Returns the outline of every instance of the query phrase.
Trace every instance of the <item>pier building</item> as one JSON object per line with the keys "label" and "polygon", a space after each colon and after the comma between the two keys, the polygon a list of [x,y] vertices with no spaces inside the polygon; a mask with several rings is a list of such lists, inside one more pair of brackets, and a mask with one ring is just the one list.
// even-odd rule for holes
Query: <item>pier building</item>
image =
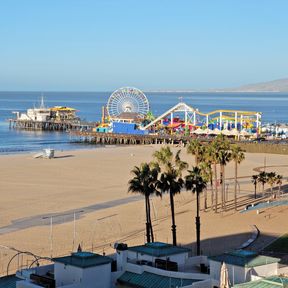
{"label": "pier building", "polygon": [[9,119],[9,124],[10,128],[20,129],[35,130],[60,131],[64,131],[79,130],[83,131],[90,130],[95,126],[95,123],[91,123],[80,121],[80,118],[76,114],[76,109],[70,107],[62,106],[56,106],[49,108],[46,107],[44,103],[43,96],[39,107],[30,108],[24,113],[17,111],[12,112],[16,115],[16,118]]}

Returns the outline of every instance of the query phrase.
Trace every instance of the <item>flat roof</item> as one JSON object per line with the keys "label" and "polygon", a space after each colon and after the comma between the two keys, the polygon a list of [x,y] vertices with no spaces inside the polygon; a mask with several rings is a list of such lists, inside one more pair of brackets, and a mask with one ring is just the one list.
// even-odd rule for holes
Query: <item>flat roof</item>
{"label": "flat roof", "polygon": [[273,276],[271,277],[266,278],[259,280],[253,281],[246,283],[240,284],[233,286],[236,288],[275,288],[286,287],[286,284],[288,287],[288,278],[286,277]]}
{"label": "flat roof", "polygon": [[191,250],[190,249],[182,247],[176,246],[174,246],[170,244],[159,242],[154,242],[150,243],[146,243],[145,245],[136,246],[132,247],[128,247],[128,250],[151,256],[158,257],[168,256],[178,254],[187,253]]}
{"label": "flat roof", "polygon": [[227,264],[238,266],[247,267],[251,268],[252,267],[260,266],[279,262],[282,259],[267,256],[259,255],[256,252],[244,250],[235,250],[235,251],[215,256],[212,256],[208,258],[210,259],[217,262],[224,262]]}
{"label": "flat roof", "polygon": [[86,268],[91,267],[98,266],[110,263],[112,262],[112,259],[106,256],[104,256],[97,254],[89,252],[75,252],[77,253],[73,253],[69,256],[53,258],[52,260],[55,262],[62,263],[66,265],[69,265],[81,268]]}
{"label": "flat roof", "polygon": [[126,271],[125,273],[120,276],[117,280],[119,284],[129,285],[129,287],[154,288],[180,287],[187,286],[188,286],[195,282],[199,281],[200,280],[190,279],[183,279],[172,277],[158,275],[153,273],[145,272],[141,274]]}
{"label": "flat roof", "polygon": [[0,288],[16,288],[16,283],[17,281],[21,281],[23,279],[20,279],[14,275],[9,275],[7,276],[1,277],[0,280]]}

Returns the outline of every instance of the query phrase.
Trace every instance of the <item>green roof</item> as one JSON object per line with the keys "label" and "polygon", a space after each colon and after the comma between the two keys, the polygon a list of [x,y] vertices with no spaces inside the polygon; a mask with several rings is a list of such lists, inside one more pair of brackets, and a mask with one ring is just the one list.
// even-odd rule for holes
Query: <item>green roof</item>
{"label": "green roof", "polygon": [[183,279],[171,277],[163,276],[147,272],[143,272],[142,274],[138,274],[130,272],[125,272],[122,276],[118,278],[117,282],[120,284],[130,286],[128,287],[147,288],[165,288],[169,287],[171,288],[188,286],[195,282],[199,281],[200,280],[188,279]]}
{"label": "green roof", "polygon": [[217,262],[224,262],[227,264],[229,264],[237,266],[248,267],[248,268],[265,265],[266,264],[276,263],[280,261],[280,260],[281,259],[272,257],[259,255],[255,252],[244,250],[237,250],[232,252],[226,253],[216,256],[209,257],[209,260],[210,259]]}
{"label": "green roof", "polygon": [[177,246],[173,246],[173,245],[160,242],[153,242],[151,243],[147,243],[144,245],[137,246],[131,247],[128,248],[129,251],[139,252],[139,253],[156,257],[170,256],[171,255],[177,254],[186,253],[190,251],[190,249],[182,247]]}
{"label": "green roof", "polygon": [[267,278],[255,281],[247,282],[248,283],[239,284],[232,287],[239,288],[273,288],[288,287],[288,279],[287,277],[283,277],[273,276]]}
{"label": "green roof", "polygon": [[21,281],[21,279],[20,279],[14,275],[8,275],[10,276],[1,277],[0,280],[0,288],[16,288],[16,283],[17,281]]}
{"label": "green roof", "polygon": [[102,265],[107,264],[112,262],[112,259],[106,256],[104,256],[89,252],[75,252],[77,253],[73,253],[69,256],[55,258],[51,259],[55,262],[64,263],[62,264],[69,265],[84,268]]}

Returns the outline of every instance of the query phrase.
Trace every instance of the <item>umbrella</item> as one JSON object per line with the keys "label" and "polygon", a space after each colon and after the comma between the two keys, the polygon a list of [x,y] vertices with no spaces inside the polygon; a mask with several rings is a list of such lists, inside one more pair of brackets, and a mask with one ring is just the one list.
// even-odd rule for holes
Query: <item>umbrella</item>
{"label": "umbrella", "polygon": [[239,131],[235,129],[233,129],[230,131],[231,135],[236,136],[240,135],[239,134]]}
{"label": "umbrella", "polygon": [[204,130],[206,132],[204,133],[208,135],[211,134],[212,130],[208,128]]}
{"label": "umbrella", "polygon": [[229,136],[232,135],[230,130],[226,129],[225,129],[221,131],[223,135]]}
{"label": "umbrella", "polygon": [[221,134],[221,131],[217,128],[216,128],[209,133],[211,135],[217,135]]}
{"label": "umbrella", "polygon": [[206,131],[200,128],[196,129],[198,130],[193,131],[193,133],[201,135],[199,134],[207,134],[204,132]]}
{"label": "umbrella", "polygon": [[226,265],[225,262],[223,262],[221,267],[220,278],[220,288],[229,288],[230,286],[230,284],[228,274],[228,270]]}
{"label": "umbrella", "polygon": [[243,129],[240,133],[241,136],[250,136],[251,134],[245,130]]}

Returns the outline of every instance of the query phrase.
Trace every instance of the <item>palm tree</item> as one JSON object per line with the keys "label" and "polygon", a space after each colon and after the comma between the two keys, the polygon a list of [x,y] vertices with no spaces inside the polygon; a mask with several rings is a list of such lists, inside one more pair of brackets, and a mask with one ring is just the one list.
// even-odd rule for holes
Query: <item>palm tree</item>
{"label": "palm tree", "polygon": [[190,141],[187,146],[187,153],[195,156],[195,165],[197,166],[200,160],[199,157],[201,153],[202,144],[201,143],[198,139],[194,139]]}
{"label": "palm tree", "polygon": [[131,172],[134,176],[128,183],[128,192],[140,194],[144,196],[145,198],[146,222],[146,232],[147,242],[154,242],[154,236],[152,226],[151,216],[150,201],[150,196],[154,194],[161,196],[160,192],[157,191],[156,187],[158,175],[160,171],[160,167],[159,166],[146,163],[142,163],[139,167],[135,166]]}
{"label": "palm tree", "polygon": [[237,182],[238,164],[240,164],[245,158],[244,151],[238,146],[232,146],[231,153],[231,159],[234,160],[235,166],[234,186],[234,204],[235,212],[237,209],[237,188],[238,180]]}
{"label": "palm tree", "polygon": [[221,193],[221,207],[226,209],[225,196],[225,167],[230,160],[231,160],[230,143],[226,140],[224,135],[221,134],[215,138],[215,142],[216,150],[215,152],[217,161],[220,165],[220,173]]}
{"label": "palm tree", "polygon": [[[207,162],[200,162],[198,166],[201,172],[201,175],[205,182],[208,183],[210,180],[211,182],[212,172],[211,165]],[[205,190],[204,188],[204,210],[208,209],[207,208],[207,186]]]}
{"label": "palm tree", "polygon": [[274,172],[270,172],[268,173],[267,174],[267,181],[270,186],[270,192],[272,198],[273,195],[273,188],[276,181],[276,173]]}
{"label": "palm tree", "polygon": [[280,195],[281,188],[283,176],[281,175],[277,175],[276,178],[276,183],[278,186],[278,198]]}
{"label": "palm tree", "polygon": [[267,182],[268,178],[267,177],[267,173],[264,171],[263,171],[259,173],[258,178],[258,182],[262,184],[262,195],[264,198],[264,187]]}
{"label": "palm tree", "polygon": [[196,193],[196,200],[197,198],[196,205],[196,215],[195,219],[196,221],[196,236],[197,242],[196,240],[197,246],[197,255],[200,255],[200,219],[199,212],[200,208],[199,201],[200,193],[202,193],[204,189],[206,189],[207,182],[202,176],[201,169],[197,166],[192,168],[192,170],[188,170],[188,174],[185,178],[185,186],[187,190],[191,190],[193,192],[191,193]]}
{"label": "palm tree", "polygon": [[256,194],[257,190],[258,176],[259,175],[252,175],[251,180],[252,184],[253,182],[254,188],[254,197],[256,200],[257,196]]}
{"label": "palm tree", "polygon": [[[211,163],[213,163],[214,185],[215,187],[215,213],[219,212],[218,211],[218,188],[217,169],[218,160],[217,155],[217,144],[215,139],[214,139],[209,147],[210,148],[206,151],[209,151],[208,154],[210,158]],[[214,199],[213,190],[212,188],[212,193],[211,197],[212,203],[214,203]],[[213,188],[213,185],[212,186]]]}
{"label": "palm tree", "polygon": [[[213,145],[208,145],[210,146],[203,146],[205,149],[204,157],[205,161],[207,164],[207,174],[209,177],[208,183],[209,182],[210,182],[211,192],[211,206],[213,210],[214,200],[214,194],[213,179],[213,175],[212,164],[214,164],[214,150]],[[216,174],[216,172],[214,171],[215,174]],[[216,175],[215,175],[215,177],[216,179]],[[215,166],[216,168],[216,163]]]}
{"label": "palm tree", "polygon": [[174,202],[174,198],[175,194],[180,193],[182,188],[184,184],[184,180],[182,178],[182,173],[185,168],[187,170],[188,164],[180,159],[180,154],[181,150],[178,150],[175,156],[168,146],[167,147],[163,147],[158,151],[156,151],[153,155],[159,165],[162,166],[161,169],[162,172],[159,180],[157,186],[162,192],[168,192],[170,197],[170,203],[172,222],[172,233],[173,245],[175,246],[177,245],[176,228],[175,215]]}

